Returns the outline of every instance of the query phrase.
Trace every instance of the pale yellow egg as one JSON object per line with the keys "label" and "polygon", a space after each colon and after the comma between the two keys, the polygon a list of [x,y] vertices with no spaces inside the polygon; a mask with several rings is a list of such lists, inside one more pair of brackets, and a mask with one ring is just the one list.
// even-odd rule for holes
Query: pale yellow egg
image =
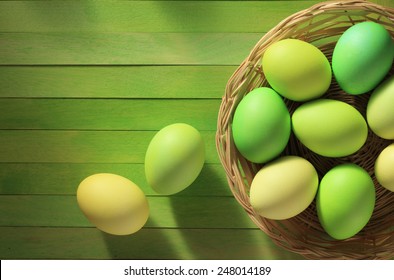
{"label": "pale yellow egg", "polygon": [[141,229],[147,221],[149,214],[149,205],[144,193],[138,186],[128,179],[115,174],[105,173],[100,173],[89,176],[80,183],[77,192],[77,201],[80,208],[89,221],[99,229],[105,232],[116,235],[126,235],[134,233]]}
{"label": "pale yellow egg", "polygon": [[382,186],[391,191],[394,192],[394,143],[384,149],[380,154],[377,159],[375,163],[375,174],[378,181]]}
{"label": "pale yellow egg", "polygon": [[283,156],[267,164],[258,171],[252,182],[250,192],[250,201],[251,205],[258,214],[266,218],[278,220],[288,219],[297,215],[307,208],[312,202],[316,194],[318,187],[318,176],[316,170],[310,162],[303,158],[296,156]]}

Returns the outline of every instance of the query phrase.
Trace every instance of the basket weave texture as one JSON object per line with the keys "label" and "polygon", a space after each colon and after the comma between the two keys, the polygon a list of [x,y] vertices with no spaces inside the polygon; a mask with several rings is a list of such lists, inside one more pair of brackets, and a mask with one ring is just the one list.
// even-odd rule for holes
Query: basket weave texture
{"label": "basket weave texture", "polygon": [[[357,152],[350,156],[339,158],[331,158],[320,156],[312,152],[300,143],[292,133],[288,144],[282,155],[296,155],[301,156],[310,161],[316,169],[320,179],[330,169],[339,164],[349,162],[355,163],[366,169],[375,183],[376,193],[376,202],[374,212],[366,227],[352,238],[340,241],[330,238],[320,225],[317,215],[315,201],[307,209],[295,217],[280,221],[263,218],[254,211],[250,204],[249,194],[250,186],[255,174],[263,165],[251,163],[241,156],[235,147],[232,137],[231,125],[234,112],[241,99],[254,88],[268,85],[261,67],[261,58],[268,46],[277,41],[287,38],[295,38],[311,43],[320,49],[331,62],[332,52],[337,40],[343,32],[354,24],[365,21],[374,21],[384,26],[394,39],[394,9],[361,0],[353,1],[331,1],[318,4],[292,15],[281,22],[261,38],[228,81],[222,101],[218,116],[218,124],[216,136],[216,145],[220,159],[226,173],[229,186],[235,198],[245,210],[255,224],[278,245],[290,251],[300,254],[308,259],[390,259],[394,257],[394,193],[387,190],[378,183],[374,174],[374,167],[375,161],[380,152],[392,142],[378,137],[373,132],[369,130],[366,144]],[[355,96],[346,93],[341,90],[333,77],[330,87],[323,97],[344,101],[359,110],[365,118],[366,112],[366,106],[371,93]],[[285,99],[286,104],[291,114],[301,104]],[[392,67],[388,76],[394,75],[394,67]]]}

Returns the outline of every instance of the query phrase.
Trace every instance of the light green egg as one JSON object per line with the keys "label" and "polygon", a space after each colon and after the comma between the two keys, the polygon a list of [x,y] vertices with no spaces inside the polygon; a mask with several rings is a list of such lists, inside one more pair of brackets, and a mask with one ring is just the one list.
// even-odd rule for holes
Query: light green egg
{"label": "light green egg", "polygon": [[323,95],[330,86],[332,75],[330,63],[323,53],[318,48],[307,42],[296,39],[285,39],[274,43],[267,48],[262,58],[262,67],[266,78],[272,88],[284,97],[294,101],[304,101],[314,99]]}
{"label": "light green egg", "polygon": [[368,124],[373,132],[382,138],[394,140],[394,75],[374,90],[370,98],[367,105],[367,111],[366,115]]}
{"label": "light green egg", "polygon": [[176,123],[163,128],[154,136],[149,145],[145,157],[145,174],[148,183],[157,193],[167,195],[178,193],[192,184],[198,176],[202,169],[205,159],[205,149],[203,140],[198,130],[188,124],[180,123]]}
{"label": "light green egg", "polygon": [[367,139],[368,129],[366,122],[362,115],[353,107],[345,102],[328,99],[319,99],[303,104],[295,110],[292,116],[292,124],[293,130],[297,138],[309,149],[319,155],[330,157],[340,157],[347,156],[356,152],[363,146]]}
{"label": "light green egg", "polygon": [[316,204],[318,217],[321,224],[327,233],[332,237],[339,240],[347,239],[353,236],[363,229],[370,219],[374,210],[375,200],[375,189],[373,181],[367,172],[358,165],[349,163],[336,166],[326,173],[323,177],[320,184],[316,198]]}
{"label": "light green egg", "polygon": [[291,128],[290,115],[282,98],[273,90],[269,88],[264,87],[254,89],[243,98],[238,105],[234,114],[232,126],[232,133],[235,145],[240,153],[248,160],[257,163],[264,163],[276,157],[283,151],[287,144],[290,136]]}
{"label": "light green egg", "polygon": [[332,67],[335,78],[342,89],[349,94],[362,94],[372,90],[381,82],[389,71],[393,62],[394,56],[394,44],[389,32],[381,24],[366,21],[355,25],[346,30],[338,40],[333,52],[332,61]]}

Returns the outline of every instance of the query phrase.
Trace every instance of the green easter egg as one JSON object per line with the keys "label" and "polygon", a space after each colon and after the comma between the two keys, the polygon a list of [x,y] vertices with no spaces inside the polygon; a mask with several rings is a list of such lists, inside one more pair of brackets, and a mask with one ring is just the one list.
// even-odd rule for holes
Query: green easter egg
{"label": "green easter egg", "polygon": [[191,185],[198,176],[201,171],[204,164],[205,156],[205,152],[204,143],[200,133],[193,127],[187,124],[180,123],[176,123],[163,128],[154,136],[149,145],[145,157],[145,171],[147,182],[157,193],[167,195],[178,193]]}
{"label": "green easter egg", "polygon": [[366,171],[362,168],[355,164],[342,164],[333,168],[324,175],[321,181],[316,198],[316,204],[318,217],[321,224],[327,233],[332,237],[339,240],[347,239],[353,236],[363,229],[371,217],[374,209],[375,201],[375,190],[373,181]]}
{"label": "green easter egg", "polygon": [[293,130],[297,138],[310,150],[320,155],[330,157],[343,157],[354,153],[360,149],[366,141],[368,133],[368,128],[366,122],[361,114],[352,106],[344,102],[328,99],[320,99],[305,103],[296,109],[292,116],[292,120]]}
{"label": "green easter egg", "polygon": [[267,80],[273,89],[283,96],[294,101],[304,101],[314,99],[323,95],[328,89],[330,85],[332,76],[330,64],[328,60],[322,52],[316,47],[306,42],[296,39],[285,39],[274,43],[268,47],[263,56],[262,61],[263,71]]}
{"label": "green easter egg", "polygon": [[332,61],[332,67],[335,78],[342,89],[349,94],[362,94],[372,90],[381,82],[389,71],[393,62],[394,56],[394,43],[388,31],[381,25],[374,22],[363,22],[355,25],[346,30],[338,40],[333,52]]}
{"label": "green easter egg", "polygon": [[250,161],[257,163],[261,163],[266,162],[276,157],[283,151],[287,144],[289,139],[291,130],[290,123],[290,115],[282,98],[273,89],[263,87],[254,89],[243,98],[238,105],[234,114],[232,126],[232,133],[235,145],[241,154]]}

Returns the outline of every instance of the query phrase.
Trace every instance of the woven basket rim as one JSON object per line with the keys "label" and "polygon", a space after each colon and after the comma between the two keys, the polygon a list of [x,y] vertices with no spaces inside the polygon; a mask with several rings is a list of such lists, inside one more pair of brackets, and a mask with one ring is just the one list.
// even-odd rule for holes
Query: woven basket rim
{"label": "woven basket rim", "polygon": [[[384,227],[380,228],[376,225],[370,226],[354,237],[343,241],[331,240],[316,223],[316,215],[311,214],[313,210],[305,211],[296,217],[282,221],[276,221],[263,218],[254,211],[250,204],[248,192],[252,178],[261,166],[248,161],[239,154],[234,145],[231,133],[232,116],[237,105],[244,95],[257,87],[267,85],[264,75],[260,65],[260,60],[266,48],[274,42],[286,38],[296,38],[315,43],[329,58],[332,53],[336,38],[350,26],[358,22],[368,20],[384,24],[394,39],[394,9],[363,0],[349,0],[345,1],[328,1],[319,3],[285,18],[263,36],[256,44],[229,79],[225,91],[219,111],[216,136],[216,146],[220,161],[225,171],[229,186],[234,196],[256,225],[272,239],[274,243],[288,250],[302,255],[306,258],[315,259],[389,259],[394,257],[394,216],[386,213],[394,213],[394,194],[379,186],[375,178],[374,182],[377,189],[377,198],[383,203],[376,216],[384,222]],[[383,141],[377,137],[371,136],[370,141],[380,149],[394,141]],[[360,106],[366,102],[367,94],[357,100],[351,99],[345,101],[355,106]],[[365,159],[358,155],[346,160],[357,161],[363,160],[370,161],[366,154]],[[330,88],[334,95],[341,89],[334,82]],[[298,232],[306,231],[304,237]],[[287,102],[288,107],[294,106]],[[390,74],[394,73],[393,66]]]}

